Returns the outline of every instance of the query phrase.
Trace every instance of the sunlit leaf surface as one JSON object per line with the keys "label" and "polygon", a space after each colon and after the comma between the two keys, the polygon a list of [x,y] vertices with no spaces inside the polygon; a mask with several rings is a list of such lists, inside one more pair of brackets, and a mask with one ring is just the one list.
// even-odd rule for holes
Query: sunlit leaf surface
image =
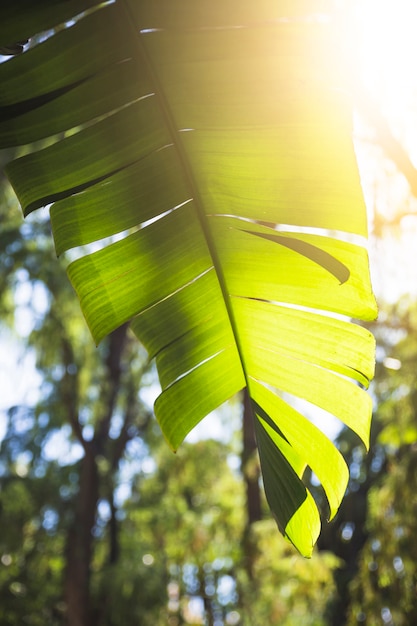
{"label": "sunlit leaf surface", "polygon": [[328,1],[262,1],[121,0],[111,3],[80,2],[44,3],[41,10],[23,0],[0,10],[0,44],[5,46],[60,25],[45,40],[0,66],[0,147],[11,147],[49,139],[6,167],[25,214],[52,202],[51,215],[57,253],[100,241],[95,252],[82,255],[69,266],[68,272],[96,342],[127,321],[157,363],[162,389],[154,409],[164,434],[174,449],[203,417],[245,387],[251,396],[266,495],[281,531],[306,555],[310,555],[319,531],[319,517],[315,503],[301,480],[307,464],[323,483],[333,517],[348,483],[346,463],[330,441],[286,400],[289,393],[331,412],[356,432],[367,446],[371,404],[364,390],[373,374],[373,341],[369,333],[357,325],[325,315],[324,311],[365,320],[374,318],[376,309],[370,286],[367,254],[362,245],[366,232],[366,218],[351,139],[351,112],[329,20],[325,17]]}

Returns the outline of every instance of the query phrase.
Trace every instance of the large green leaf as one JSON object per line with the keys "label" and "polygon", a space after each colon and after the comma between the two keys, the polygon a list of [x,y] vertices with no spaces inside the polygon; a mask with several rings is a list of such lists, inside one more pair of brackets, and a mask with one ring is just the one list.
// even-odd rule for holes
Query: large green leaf
{"label": "large green leaf", "polygon": [[0,65],[0,148],[39,142],[5,168],[26,213],[52,202],[51,215],[57,253],[96,242],[97,250],[69,264],[69,274],[96,342],[128,320],[158,366],[162,390],[154,408],[163,432],[174,450],[203,417],[245,387],[251,399],[267,498],[281,530],[305,555],[310,555],[320,527],[315,503],[301,480],[307,464],[321,480],[334,516],[347,484],[347,467],[341,455],[321,431],[287,402],[296,396],[333,414],[368,443],[371,402],[365,391],[373,372],[373,339],[369,333],[346,318],[371,319],[376,315],[365,248],[366,218],[351,137],[351,110],[333,39],[331,22],[322,18],[330,3],[323,0],[212,0],[117,0],[112,3],[43,1],[39,7],[22,0],[0,11],[0,46],[23,40],[56,25],[60,28],[19,56]]}

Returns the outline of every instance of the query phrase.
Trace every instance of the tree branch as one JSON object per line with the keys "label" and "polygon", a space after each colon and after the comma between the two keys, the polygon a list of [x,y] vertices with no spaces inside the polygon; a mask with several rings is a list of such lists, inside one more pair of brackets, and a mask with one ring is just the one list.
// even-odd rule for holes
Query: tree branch
{"label": "tree branch", "polygon": [[77,379],[75,375],[70,373],[70,366],[74,366],[75,360],[72,346],[69,340],[65,336],[63,332],[61,343],[62,348],[63,364],[65,369],[65,373],[62,380],[62,387],[63,405],[67,410],[67,417],[75,437],[82,446],[86,453],[88,443],[83,437],[81,425],[79,421],[78,406],[78,398]]}
{"label": "tree branch", "polygon": [[374,100],[364,88],[359,88],[355,91],[357,95],[356,102],[359,111],[376,132],[377,141],[387,156],[404,176],[408,182],[413,195],[417,198],[417,170],[414,166],[407,152],[398,140],[394,137],[386,119],[385,119]]}
{"label": "tree branch", "polygon": [[118,394],[120,389],[120,382],[122,371],[122,357],[126,344],[128,324],[124,324],[109,335],[108,342],[108,354],[105,362],[107,373],[107,379],[105,387],[107,391],[106,397],[104,400],[106,407],[104,414],[98,423],[94,440],[100,454],[107,440],[111,421],[114,411]]}

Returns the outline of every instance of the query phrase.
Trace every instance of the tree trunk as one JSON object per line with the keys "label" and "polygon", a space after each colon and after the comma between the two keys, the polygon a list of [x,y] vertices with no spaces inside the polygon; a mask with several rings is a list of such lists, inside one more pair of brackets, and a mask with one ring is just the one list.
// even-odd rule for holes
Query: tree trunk
{"label": "tree trunk", "polygon": [[84,457],[81,462],[79,490],[72,523],[68,533],[66,551],[66,560],[67,564],[64,581],[64,596],[66,604],[66,626],[92,626],[90,594],[90,573],[93,550],[93,530],[95,523],[96,510],[98,499],[99,478],[95,455],[92,446],[88,446]]}
{"label": "tree trunk", "polygon": [[247,524],[249,527],[255,522],[261,519],[262,515],[261,506],[260,488],[259,483],[260,471],[253,420],[253,415],[247,390],[245,390],[243,404],[243,447],[241,461],[241,469],[245,484],[246,492]]}
{"label": "tree trunk", "polygon": [[[64,596],[66,604],[66,626],[95,626],[98,617],[93,614],[90,593],[90,579],[94,542],[93,531],[96,520],[97,507],[102,479],[98,472],[97,459],[100,454],[109,458],[108,437],[110,424],[120,389],[120,382],[122,369],[121,364],[126,342],[127,325],[126,324],[112,332],[108,339],[108,352],[105,361],[107,376],[106,384],[102,388],[102,396],[105,406],[103,414],[96,425],[93,439],[87,442],[83,437],[78,415],[78,407],[73,408],[70,419],[74,432],[83,445],[85,454],[80,464],[79,489],[75,504],[74,517],[68,532],[66,554],[67,563],[64,581]],[[117,557],[115,516],[112,520],[112,553],[111,558],[115,561]],[[116,471],[120,455],[116,462],[112,464],[112,471]],[[123,448],[118,452],[123,453]]]}
{"label": "tree trunk", "polygon": [[114,502],[113,491],[109,497],[111,512],[111,516],[109,522],[109,564],[113,565],[118,562],[119,557],[120,553],[119,536],[119,532],[117,516],[117,509]]}
{"label": "tree trunk", "polygon": [[253,523],[261,519],[262,515],[261,498],[259,481],[260,475],[260,468],[257,450],[257,445],[254,428],[252,408],[247,390],[245,390],[243,401],[243,443],[241,459],[241,472],[244,480],[246,493],[246,522],[242,540],[242,544],[245,567],[249,580],[253,580],[253,568],[256,555],[256,545],[254,545],[251,531]]}

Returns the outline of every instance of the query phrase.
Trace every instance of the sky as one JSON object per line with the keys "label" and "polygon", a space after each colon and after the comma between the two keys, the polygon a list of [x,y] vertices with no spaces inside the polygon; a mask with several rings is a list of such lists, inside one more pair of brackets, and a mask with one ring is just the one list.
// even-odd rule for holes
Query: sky
{"label": "sky", "polygon": [[[352,36],[352,44],[357,43],[356,52],[358,63],[358,71],[366,88],[378,104],[395,138],[399,140],[408,153],[415,166],[417,166],[417,74],[416,70],[417,50],[417,2],[413,0],[348,0],[356,5],[356,36]],[[384,155],[381,149],[374,144],[371,129],[358,120],[356,127],[356,148],[363,189],[370,219],[371,238],[369,247],[373,285],[377,298],[392,302],[403,294],[417,295],[417,200],[410,194],[408,184],[392,163]],[[387,220],[391,220],[398,214],[405,215],[387,234],[385,242],[376,242],[372,235],[375,210]]]}

